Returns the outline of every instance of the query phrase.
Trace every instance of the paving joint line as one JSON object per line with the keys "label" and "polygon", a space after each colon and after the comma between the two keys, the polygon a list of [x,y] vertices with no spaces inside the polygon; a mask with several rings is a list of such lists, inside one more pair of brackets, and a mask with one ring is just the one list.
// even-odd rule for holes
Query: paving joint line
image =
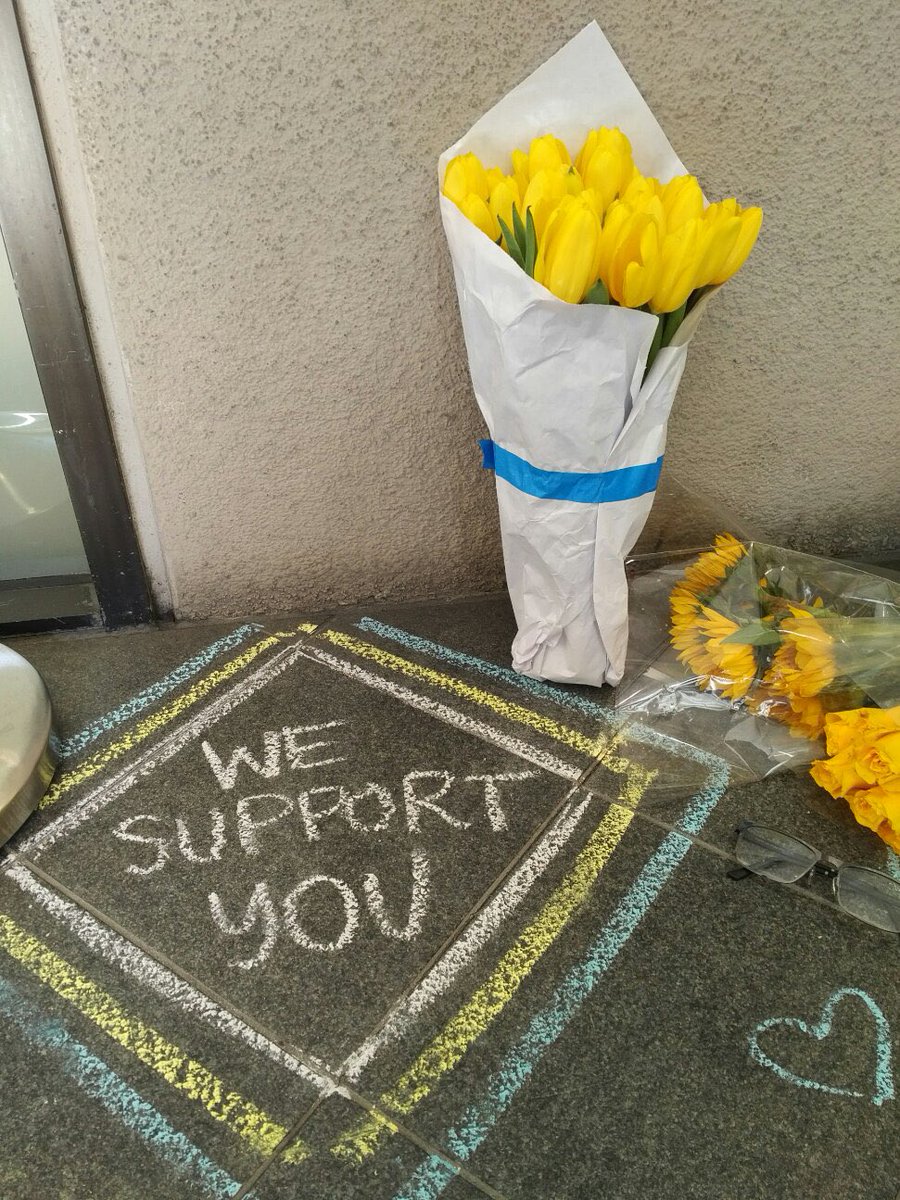
{"label": "paving joint line", "polygon": [[[603,762],[603,757],[598,757],[597,761],[588,763],[578,777],[507,863],[506,867],[497,875],[419,971],[398,995],[376,1023],[372,1026],[360,1045],[364,1044],[379,1033],[389,1019],[397,1004],[410,996],[417,987],[484,909],[548,831],[566,806],[582,789],[585,782]],[[602,753],[609,753],[618,742],[614,734]],[[345,1071],[348,1059],[346,1058],[339,1069],[341,1078],[346,1079]]]}
{"label": "paving joint line", "polygon": [[246,1180],[242,1182],[237,1192],[232,1195],[228,1200],[241,1200],[249,1194],[262,1177],[279,1158],[282,1154],[298,1137],[303,1127],[321,1107],[325,1098],[320,1094],[314,1100],[288,1128],[282,1140],[262,1163],[257,1166]]}
{"label": "paving joint line", "polygon": [[68,899],[114,933],[135,947],[221,1009],[246,1025],[253,1031],[271,1043],[275,1048],[296,1059],[312,1074],[331,1086],[328,1094],[343,1087],[337,1072],[326,1063],[291,1042],[276,1036],[243,1011],[221,996],[212,988],[185,969],[166,954],[149,943],[37,864],[22,855],[14,855],[11,860],[24,866],[47,885]]}
{"label": "paving joint line", "polygon": [[[546,818],[533,832],[508,863],[470,908],[427,961],[391,1002],[388,1008],[360,1042],[360,1047],[377,1035],[386,1024],[397,1005],[409,997],[500,890],[515,870],[534,848],[566,806],[577,793],[578,785],[574,783],[552,809]],[[357,1051],[353,1051],[344,1061],[339,1069],[341,1079],[346,1079],[347,1063]]]}
{"label": "paving joint line", "polygon": [[[317,1096],[317,1103],[337,1094],[367,1111],[383,1118],[408,1140],[430,1155],[437,1155],[451,1164],[458,1173],[474,1186],[495,1200],[505,1200],[504,1196],[486,1184],[462,1162],[400,1122],[357,1089],[348,1085],[335,1070],[291,1041],[275,1037],[240,1009],[234,1006],[172,960],[139,937],[39,866],[22,856],[13,854],[9,858],[30,870],[45,883],[76,904],[119,936],[125,939],[227,1012],[236,1017],[279,1049],[299,1060],[312,1073],[331,1085],[327,1093]],[[279,1154],[296,1139],[296,1133],[291,1126],[272,1154]]]}
{"label": "paving joint line", "polygon": [[[738,866],[742,865],[731,852],[701,838],[679,826],[671,824],[662,819],[642,810],[638,807],[634,809],[634,813],[641,821],[650,824],[666,833],[674,833],[684,837],[696,847],[728,863]],[[796,883],[777,884],[779,888],[788,889],[797,896],[825,907],[852,921],[856,920],[826,896],[820,896],[809,888]]]}

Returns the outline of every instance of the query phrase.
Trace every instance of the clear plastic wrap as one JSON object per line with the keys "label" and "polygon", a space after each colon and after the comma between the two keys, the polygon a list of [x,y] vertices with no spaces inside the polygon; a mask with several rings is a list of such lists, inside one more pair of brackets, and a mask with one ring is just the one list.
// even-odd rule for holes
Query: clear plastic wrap
{"label": "clear plastic wrap", "polygon": [[720,526],[719,534],[700,548],[670,549],[686,539],[662,535],[663,551],[647,544],[629,563],[631,640],[624,679],[617,693],[616,711],[623,725],[651,731],[668,741],[718,756],[727,762],[733,782],[761,779],[777,771],[823,757],[827,714],[869,707],[889,710],[900,703],[900,577],[747,539]]}

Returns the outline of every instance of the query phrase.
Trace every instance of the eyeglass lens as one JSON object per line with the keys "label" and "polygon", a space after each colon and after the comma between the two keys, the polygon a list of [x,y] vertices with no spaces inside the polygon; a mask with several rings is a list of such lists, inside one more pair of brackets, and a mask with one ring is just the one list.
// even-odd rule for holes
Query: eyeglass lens
{"label": "eyeglass lens", "polygon": [[837,902],[845,911],[870,924],[887,931],[900,933],[900,882],[881,872],[863,867],[841,866],[837,875],[835,893]]}
{"label": "eyeglass lens", "polygon": [[820,857],[818,852],[801,841],[772,828],[758,825],[751,825],[739,833],[735,850],[738,861],[751,872],[782,883],[796,882],[811,870]]}

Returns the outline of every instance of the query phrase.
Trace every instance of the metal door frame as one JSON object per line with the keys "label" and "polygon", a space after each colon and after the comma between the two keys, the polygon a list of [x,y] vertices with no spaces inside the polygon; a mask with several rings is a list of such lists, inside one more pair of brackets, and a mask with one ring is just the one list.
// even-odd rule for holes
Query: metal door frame
{"label": "metal door frame", "polygon": [[97,596],[102,620],[109,629],[153,620],[153,606],[61,216],[57,194],[13,0],[0,0],[0,224],[42,390]]}

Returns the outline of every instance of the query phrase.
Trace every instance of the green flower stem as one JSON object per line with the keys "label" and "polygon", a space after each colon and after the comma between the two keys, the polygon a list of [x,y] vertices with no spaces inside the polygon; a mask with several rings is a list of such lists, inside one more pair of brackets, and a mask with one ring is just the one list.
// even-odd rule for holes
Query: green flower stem
{"label": "green flower stem", "polygon": [[661,345],[665,347],[670,345],[681,324],[685,317],[687,306],[687,301],[678,308],[667,314],[665,318],[665,327]]}
{"label": "green flower stem", "polygon": [[657,326],[649,350],[643,379],[647,378],[662,344],[663,332],[665,319],[662,315],[657,318]]}

